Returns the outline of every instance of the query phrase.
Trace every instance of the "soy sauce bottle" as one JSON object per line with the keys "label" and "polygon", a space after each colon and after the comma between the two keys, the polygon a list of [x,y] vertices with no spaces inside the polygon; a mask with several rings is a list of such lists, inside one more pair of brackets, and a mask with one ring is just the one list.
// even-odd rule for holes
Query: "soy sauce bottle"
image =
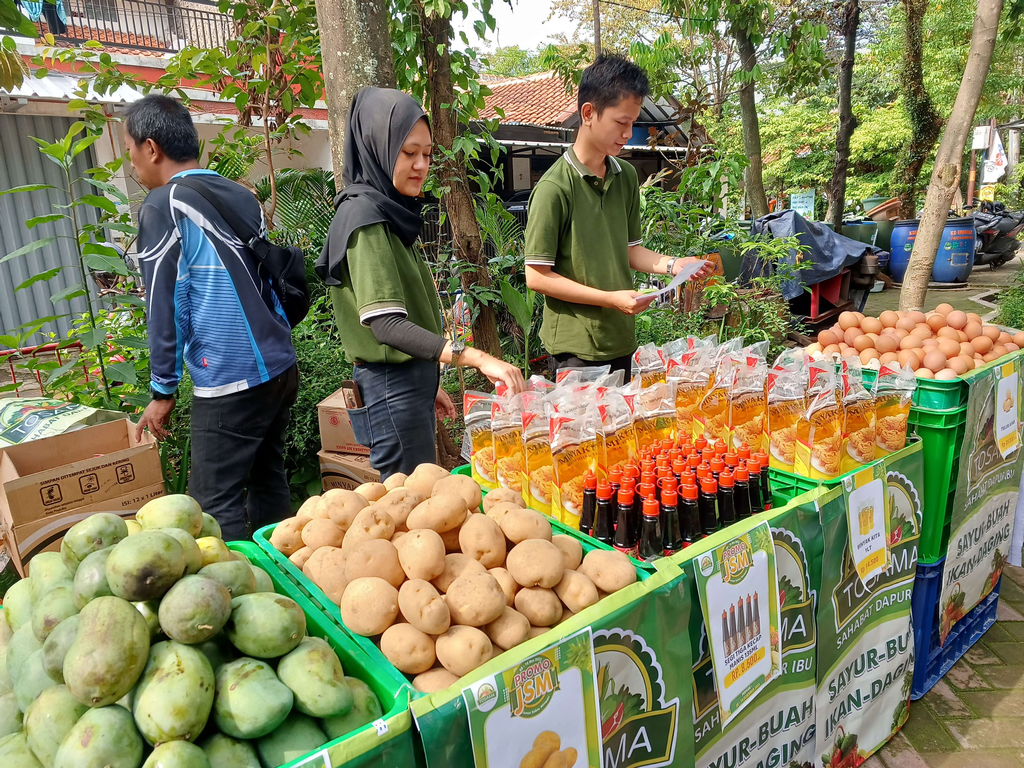
{"label": "soy sauce bottle", "polygon": [[651,562],[663,556],[663,546],[661,524],[661,511],[657,500],[653,497],[644,499],[642,510],[642,526],[638,557],[645,562]]}
{"label": "soy sauce bottle", "polygon": [[614,532],[612,516],[612,497],[611,486],[607,480],[602,479],[597,483],[595,513],[595,520],[592,534],[594,538],[610,546],[614,543]]}
{"label": "soy sauce bottle", "polygon": [[748,489],[751,515],[755,515],[764,511],[761,483],[761,468],[757,459],[752,457],[747,463],[748,472],[749,474]]}
{"label": "soy sauce bottle", "polygon": [[763,503],[763,507],[766,511],[772,508],[773,502],[769,473],[769,457],[765,451],[760,451],[755,455],[761,468],[761,487]]}
{"label": "soy sauce bottle", "polygon": [[618,506],[613,546],[617,550],[632,557],[637,557],[637,544],[632,523],[634,496],[634,489],[628,485],[620,489],[617,496]]}
{"label": "soy sauce bottle", "polygon": [[697,541],[702,537],[698,504],[698,490],[696,484],[683,484],[682,489],[682,496],[679,502],[679,514],[683,544],[684,548]]}
{"label": "soy sauce bottle", "polygon": [[592,471],[588,470],[585,475],[584,480],[584,488],[581,519],[580,520],[580,532],[588,536],[592,535],[595,522],[597,495],[596,491],[597,485],[596,477]]}
{"label": "soy sauce bottle", "polygon": [[719,486],[717,495],[719,516],[720,525],[724,528],[736,522],[735,501],[735,490],[734,492],[735,479],[733,474],[730,470],[726,469],[719,475]]}
{"label": "soy sauce bottle", "polygon": [[718,530],[718,521],[716,509],[717,505],[717,483],[712,476],[707,476],[701,480],[701,486],[698,498],[698,505],[702,532],[704,536],[710,536]]}
{"label": "soy sauce bottle", "polygon": [[685,546],[681,527],[680,512],[678,501],[678,496],[675,483],[670,481],[666,486],[662,488],[660,509],[661,513],[663,555],[667,557],[679,552]]}
{"label": "soy sauce bottle", "polygon": [[741,462],[736,471],[734,476],[735,480],[734,489],[734,504],[737,519],[741,520],[751,517],[751,512],[748,480],[749,482],[749,473],[744,462]]}

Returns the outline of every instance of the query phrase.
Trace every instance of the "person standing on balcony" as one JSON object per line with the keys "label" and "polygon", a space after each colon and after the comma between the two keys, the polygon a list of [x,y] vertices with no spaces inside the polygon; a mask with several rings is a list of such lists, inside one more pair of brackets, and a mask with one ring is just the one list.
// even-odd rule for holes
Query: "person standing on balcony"
{"label": "person standing on balcony", "polygon": [[141,184],[150,190],[139,211],[138,258],[145,281],[152,399],[138,422],[137,438],[147,429],[159,439],[165,439],[179,384],[186,364],[193,383],[189,493],[221,524],[224,540],[245,539],[250,532],[290,515],[290,495],[283,457],[285,435],[300,379],[288,321],[270,282],[254,256],[203,194],[174,181],[189,176],[202,181],[205,192],[238,214],[257,233],[266,229],[261,206],[249,190],[199,166],[199,138],[188,110],[174,98],[152,94],[130,105],[124,113],[125,140],[132,166]]}
{"label": "person standing on balcony", "polygon": [[520,370],[481,351],[443,338],[438,295],[428,266],[414,245],[423,225],[420,197],[429,169],[433,137],[424,111],[411,97],[399,91],[369,87],[354,94],[346,126],[343,177],[344,187],[335,200],[336,212],[316,270],[329,286],[337,323],[346,355],[354,364],[354,376],[363,406],[348,409],[356,440],[370,448],[370,464],[384,479],[397,472],[410,473],[420,463],[436,463],[435,415],[456,417],[455,407],[440,385],[439,363],[475,367],[492,381],[504,380],[515,393],[526,387]]}

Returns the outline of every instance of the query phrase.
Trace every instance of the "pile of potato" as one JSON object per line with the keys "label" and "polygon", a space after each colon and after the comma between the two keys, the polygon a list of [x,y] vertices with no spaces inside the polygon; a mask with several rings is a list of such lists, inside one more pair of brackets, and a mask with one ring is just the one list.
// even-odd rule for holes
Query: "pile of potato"
{"label": "pile of potato", "polygon": [[339,605],[344,624],[354,633],[378,639],[382,653],[400,671],[413,677],[413,687],[422,692],[440,691],[500,653],[538,635],[609,594],[636,582],[636,572],[627,557],[619,552],[594,550],[583,557],[582,546],[573,536],[553,534],[547,517],[524,507],[521,495],[506,489],[491,491],[483,502],[484,514],[475,513],[481,504],[481,489],[471,477],[452,475],[437,465],[420,464],[411,475],[395,474],[384,483],[368,483],[352,491],[334,489],[306,501],[295,516],[277,525],[271,543]]}

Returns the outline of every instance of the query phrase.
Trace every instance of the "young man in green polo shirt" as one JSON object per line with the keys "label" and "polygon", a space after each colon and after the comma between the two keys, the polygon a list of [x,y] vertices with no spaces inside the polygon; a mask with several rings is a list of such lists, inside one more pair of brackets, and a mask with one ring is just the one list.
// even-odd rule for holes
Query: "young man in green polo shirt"
{"label": "young man in green polo shirt", "polygon": [[[630,374],[632,352],[636,350],[635,315],[648,308],[653,299],[633,290],[632,271],[671,276],[677,274],[691,258],[671,258],[642,247],[638,174],[630,163],[616,159],[632,136],[633,125],[651,88],[644,70],[619,55],[601,55],[583,74],[577,95],[581,122],[574,146],[546,172],[531,194],[525,246],[526,282],[529,287],[546,296],[541,339],[556,367],[575,367],[607,363]],[[702,277],[711,270],[708,265],[694,277]]]}

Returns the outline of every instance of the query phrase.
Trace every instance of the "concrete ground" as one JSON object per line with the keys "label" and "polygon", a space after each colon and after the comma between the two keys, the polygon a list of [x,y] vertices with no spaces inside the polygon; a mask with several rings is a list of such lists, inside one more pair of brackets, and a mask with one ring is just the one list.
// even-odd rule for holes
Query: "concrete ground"
{"label": "concrete ground", "polygon": [[997,621],[980,640],[921,700],[912,702],[909,719],[901,731],[878,753],[863,764],[863,768],[1024,768],[1024,570],[1007,565],[1003,572]]}

